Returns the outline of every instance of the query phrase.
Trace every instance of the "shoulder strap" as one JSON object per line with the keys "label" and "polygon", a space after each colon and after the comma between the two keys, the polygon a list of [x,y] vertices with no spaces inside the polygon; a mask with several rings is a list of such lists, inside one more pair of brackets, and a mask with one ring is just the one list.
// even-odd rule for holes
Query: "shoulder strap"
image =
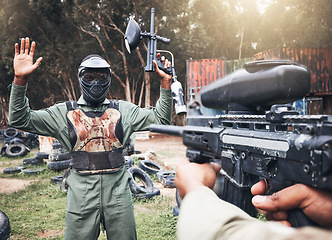
{"label": "shoulder strap", "polygon": [[68,135],[70,143],[71,143],[72,148],[73,148],[77,140],[76,132],[73,125],[68,118],[67,113],[68,115],[68,111],[69,112],[78,108],[78,105],[76,101],[66,101],[67,112],[66,116],[67,120]]}
{"label": "shoulder strap", "polygon": [[66,101],[65,104],[66,102],[67,112],[78,108],[78,105],[76,101]]}
{"label": "shoulder strap", "polygon": [[108,106],[108,108],[113,108],[117,110],[119,110],[119,101],[117,100],[110,100],[110,102]]}

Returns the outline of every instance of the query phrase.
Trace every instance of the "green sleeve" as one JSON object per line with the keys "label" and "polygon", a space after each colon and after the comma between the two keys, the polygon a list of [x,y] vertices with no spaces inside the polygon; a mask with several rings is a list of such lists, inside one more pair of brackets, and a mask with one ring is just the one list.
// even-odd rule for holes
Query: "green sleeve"
{"label": "green sleeve", "polygon": [[160,88],[160,97],[155,107],[151,109],[141,108],[131,103],[123,101],[120,102],[119,109],[122,115],[122,123],[124,131],[124,143],[133,132],[139,131],[143,131],[147,130],[151,124],[159,124],[168,125],[171,123],[172,109],[172,97],[170,89],[166,89]]}
{"label": "green sleeve", "polygon": [[27,86],[21,86],[13,84],[10,97],[9,110],[9,123],[11,126],[21,130],[45,136],[56,137],[68,150],[69,144],[67,129],[66,110],[65,103],[60,103],[45,109],[37,110],[37,111],[30,109],[28,99],[26,96]]}

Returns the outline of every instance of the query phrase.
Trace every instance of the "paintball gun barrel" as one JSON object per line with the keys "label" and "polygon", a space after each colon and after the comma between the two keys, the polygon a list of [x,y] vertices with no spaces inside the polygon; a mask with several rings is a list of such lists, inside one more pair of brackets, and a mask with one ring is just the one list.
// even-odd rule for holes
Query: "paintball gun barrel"
{"label": "paintball gun barrel", "polygon": [[[260,105],[265,109],[269,104],[286,102],[296,98],[302,98],[308,90],[310,85],[310,75],[306,69],[295,64],[277,64],[261,62],[262,65],[254,63],[247,69],[221,79],[202,90],[202,103],[214,107],[234,107],[231,114],[208,116],[204,115],[186,116],[186,127],[150,125],[150,131],[182,136],[183,142],[187,147],[186,155],[191,162],[201,163],[214,161],[221,163],[218,197],[239,207],[252,216],[256,216],[256,211],[251,202],[252,196],[250,190],[252,185],[265,178],[269,191],[272,193],[297,183],[301,183],[318,188],[332,191],[332,116],[326,115],[300,115],[289,105],[274,105],[267,111],[261,113]],[[293,226],[297,227],[314,224],[305,216],[301,210],[297,209],[289,213],[289,220]],[[267,89],[269,96],[262,96]],[[268,90],[269,86],[275,90]]]}

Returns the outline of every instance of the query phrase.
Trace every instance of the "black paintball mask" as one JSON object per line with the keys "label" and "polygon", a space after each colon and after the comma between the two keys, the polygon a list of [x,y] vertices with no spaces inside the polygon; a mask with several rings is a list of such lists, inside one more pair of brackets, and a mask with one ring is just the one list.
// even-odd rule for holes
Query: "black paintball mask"
{"label": "black paintball mask", "polygon": [[92,105],[96,105],[104,101],[109,90],[110,85],[111,81],[111,71],[110,66],[105,59],[98,55],[89,55],[82,61],[79,67],[78,71],[79,81],[82,93],[84,100],[92,104]]}

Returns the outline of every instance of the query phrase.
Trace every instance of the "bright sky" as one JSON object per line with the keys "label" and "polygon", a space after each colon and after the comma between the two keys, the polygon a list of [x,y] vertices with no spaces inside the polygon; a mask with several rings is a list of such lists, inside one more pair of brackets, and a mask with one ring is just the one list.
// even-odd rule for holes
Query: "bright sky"
{"label": "bright sky", "polygon": [[267,6],[273,2],[273,0],[257,0],[256,3],[257,1],[257,6],[259,10],[259,11],[262,15],[264,13]]}
{"label": "bright sky", "polygon": [[[275,0],[256,0],[256,3],[260,13],[263,14],[268,5],[269,5]],[[189,2],[189,6],[191,6],[195,0],[190,0]],[[239,10],[241,11],[241,9],[236,9]]]}

